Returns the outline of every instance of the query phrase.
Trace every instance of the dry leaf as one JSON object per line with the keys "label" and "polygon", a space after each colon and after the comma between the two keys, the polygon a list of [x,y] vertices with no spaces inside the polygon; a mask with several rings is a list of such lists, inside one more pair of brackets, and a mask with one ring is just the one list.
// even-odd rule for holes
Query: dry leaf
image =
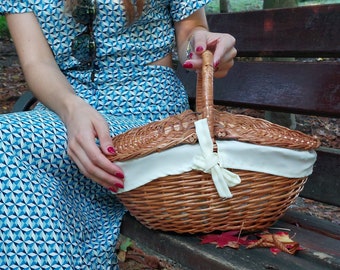
{"label": "dry leaf", "polygon": [[266,233],[256,235],[261,238],[259,240],[251,241],[251,243],[246,247],[248,248],[261,247],[270,248],[270,251],[275,255],[282,251],[287,253],[293,255],[297,252],[295,251],[301,250],[299,243],[298,243],[292,240],[287,232],[278,232],[273,234],[268,232],[264,232]]}
{"label": "dry leaf", "polygon": [[269,248],[273,254],[277,254],[282,251],[292,255],[296,253],[296,251],[301,250],[301,248],[298,243],[292,240],[287,232],[279,231],[281,232],[271,233],[266,231],[260,234],[251,234],[244,236],[240,237],[240,233],[237,231],[231,231],[220,234],[209,234],[201,237],[201,244],[215,244],[217,248],[229,247],[237,249],[241,246],[245,246],[247,249],[260,247],[265,248]]}

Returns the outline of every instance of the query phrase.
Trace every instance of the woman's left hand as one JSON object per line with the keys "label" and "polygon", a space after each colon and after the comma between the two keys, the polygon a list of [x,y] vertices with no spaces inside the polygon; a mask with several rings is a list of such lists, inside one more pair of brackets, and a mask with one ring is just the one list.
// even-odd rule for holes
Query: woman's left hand
{"label": "woman's left hand", "polygon": [[183,63],[183,67],[187,69],[196,70],[202,68],[202,60],[201,55],[204,51],[208,49],[212,51],[214,55],[214,60],[213,60],[215,71],[214,75],[217,79],[225,76],[234,64],[234,59],[237,53],[237,52],[234,46],[235,44],[235,38],[228,34],[220,33],[216,33],[210,32],[203,28],[198,27],[198,28],[194,30],[189,41],[189,49],[187,53],[187,60]]}

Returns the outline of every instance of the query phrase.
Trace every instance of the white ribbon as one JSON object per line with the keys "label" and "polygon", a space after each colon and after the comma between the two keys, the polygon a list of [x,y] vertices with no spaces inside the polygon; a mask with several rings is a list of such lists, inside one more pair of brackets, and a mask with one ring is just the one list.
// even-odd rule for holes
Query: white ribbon
{"label": "white ribbon", "polygon": [[195,122],[196,132],[201,150],[201,154],[194,157],[193,161],[194,165],[194,169],[200,170],[206,173],[210,173],[218,193],[220,197],[225,198],[231,198],[232,196],[229,187],[232,187],[240,183],[241,181],[240,177],[236,174],[229,171],[221,166],[220,158],[218,153],[213,152],[213,143],[210,134],[207,119],[202,119]]}

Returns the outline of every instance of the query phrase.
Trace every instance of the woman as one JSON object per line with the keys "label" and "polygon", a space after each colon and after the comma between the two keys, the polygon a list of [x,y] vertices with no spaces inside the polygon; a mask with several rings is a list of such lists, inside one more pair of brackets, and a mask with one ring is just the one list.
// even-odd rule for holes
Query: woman
{"label": "woman", "polygon": [[184,67],[193,70],[200,68],[201,64],[200,54],[208,48],[214,51],[215,77],[225,76],[232,65],[235,54],[234,38],[229,35],[208,32],[203,6],[210,0],[123,0],[65,0],[5,0],[0,5],[0,12],[5,14],[27,83],[40,102],[33,111],[0,116],[0,191],[0,221],[1,227],[0,268],[51,269],[119,269],[114,251],[124,207],[115,199],[115,192],[124,185],[124,172],[116,165],[108,161],[105,155],[114,155],[115,151],[110,137],[132,128],[182,112],[188,108],[185,90],[172,69],[172,52],[176,43],[179,58]]}

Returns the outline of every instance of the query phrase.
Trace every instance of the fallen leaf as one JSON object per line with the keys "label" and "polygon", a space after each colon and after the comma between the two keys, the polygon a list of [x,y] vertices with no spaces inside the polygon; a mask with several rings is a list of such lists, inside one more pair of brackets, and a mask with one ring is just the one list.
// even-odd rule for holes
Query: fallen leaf
{"label": "fallen leaf", "polygon": [[121,235],[120,234],[119,239],[116,247],[117,255],[118,259],[120,263],[128,263],[129,261],[133,261],[136,263],[140,264],[143,269],[157,270],[162,269],[166,270],[168,268],[161,268],[161,261],[158,257],[146,254],[142,249],[138,247],[134,241],[128,237]]}
{"label": "fallen leaf", "polygon": [[268,232],[267,232],[260,234],[258,234],[259,240],[251,241],[247,247],[248,248],[260,247],[269,248],[272,253],[276,255],[277,254],[282,251],[292,255],[296,253],[296,251],[301,250],[299,243],[296,242],[292,240],[287,232],[280,232],[282,231],[273,234]]}
{"label": "fallen leaf", "polygon": [[123,240],[120,244],[119,249],[124,251],[128,251],[126,250],[133,245],[133,243],[131,239],[129,238],[127,238]]}
{"label": "fallen leaf", "polygon": [[254,248],[269,248],[272,253],[276,255],[280,252],[285,252],[292,255],[296,253],[296,251],[301,250],[301,248],[297,242],[293,241],[287,232],[281,231],[275,233],[271,233],[267,231],[261,233],[253,234],[249,234],[241,237],[240,232],[236,231],[229,231],[218,234],[208,234],[202,237],[201,238],[201,244],[215,244],[217,248],[230,247],[236,249],[240,248],[240,246],[244,246],[249,249]]}
{"label": "fallen leaf", "polygon": [[281,252],[281,250],[275,247],[271,247],[270,250],[274,255],[276,255]]}
{"label": "fallen leaf", "polygon": [[210,234],[206,235],[201,238],[201,244],[208,244],[206,243],[216,244],[217,247],[222,248],[227,246],[232,248],[237,249],[241,246],[239,245],[244,245],[248,244],[248,242],[247,237],[240,237],[239,234],[241,234],[237,231],[229,231],[221,234]]}
{"label": "fallen leaf", "polygon": [[119,242],[119,247],[117,256],[119,261],[124,262],[126,261],[126,256],[128,249],[129,248],[133,246],[133,243],[131,239],[129,238],[124,238],[122,241],[121,236]]}

